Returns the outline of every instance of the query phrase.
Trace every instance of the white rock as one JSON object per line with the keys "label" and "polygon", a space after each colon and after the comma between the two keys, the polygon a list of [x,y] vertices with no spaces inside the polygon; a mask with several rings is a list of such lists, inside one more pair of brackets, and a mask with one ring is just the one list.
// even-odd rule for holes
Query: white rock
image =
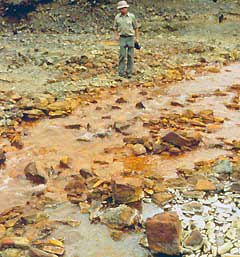
{"label": "white rock", "polygon": [[240,257],[240,254],[236,255],[229,254],[225,254],[221,256],[224,257]]}
{"label": "white rock", "polygon": [[239,235],[237,234],[239,234],[236,228],[232,228],[226,233],[226,237],[230,239],[231,240],[232,240],[236,239]]}
{"label": "white rock", "polygon": [[230,242],[228,242],[224,244],[218,248],[218,254],[222,255],[228,252],[233,248],[233,244]]}
{"label": "white rock", "polygon": [[211,244],[208,240],[204,240],[204,249],[203,247],[204,253],[209,253],[211,250]]}
{"label": "white rock", "polygon": [[215,257],[217,256],[217,247],[216,246],[212,246],[212,255]]}
{"label": "white rock", "polygon": [[199,230],[203,230],[204,229],[206,225],[205,221],[203,217],[198,215],[196,215],[192,217],[192,219],[194,223]]}
{"label": "white rock", "polygon": [[224,224],[224,227],[223,225],[222,230],[224,233],[227,232],[228,229],[230,228],[231,224],[227,223],[229,224]]}
{"label": "white rock", "polygon": [[229,252],[232,254],[240,254],[240,249],[236,248],[234,248]]}

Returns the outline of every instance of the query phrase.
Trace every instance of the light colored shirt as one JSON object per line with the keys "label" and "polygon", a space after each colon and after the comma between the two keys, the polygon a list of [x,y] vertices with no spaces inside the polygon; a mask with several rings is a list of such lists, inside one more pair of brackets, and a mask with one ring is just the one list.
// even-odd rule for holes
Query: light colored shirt
{"label": "light colored shirt", "polygon": [[116,16],[114,22],[114,29],[118,32],[120,36],[134,36],[135,32],[135,29],[139,28],[136,20],[135,15],[129,12],[125,15],[123,15],[120,13],[117,15]]}

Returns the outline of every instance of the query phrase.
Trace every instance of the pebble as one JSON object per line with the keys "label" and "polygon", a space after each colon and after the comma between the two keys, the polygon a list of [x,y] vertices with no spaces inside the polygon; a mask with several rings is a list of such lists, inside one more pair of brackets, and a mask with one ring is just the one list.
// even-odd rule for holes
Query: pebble
{"label": "pebble", "polygon": [[234,249],[231,249],[230,253],[233,254],[240,254],[240,249],[236,248],[232,248]]}
{"label": "pebble", "polygon": [[220,254],[221,255],[226,253],[230,251],[231,249],[232,247],[233,249],[233,244],[230,242],[228,242],[224,244],[218,248],[218,254]]}

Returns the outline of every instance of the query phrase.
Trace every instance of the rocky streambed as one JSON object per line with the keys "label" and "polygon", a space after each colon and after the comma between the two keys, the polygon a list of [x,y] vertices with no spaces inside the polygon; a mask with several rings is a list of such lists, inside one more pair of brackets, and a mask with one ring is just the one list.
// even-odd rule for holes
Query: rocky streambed
{"label": "rocky streambed", "polygon": [[35,123],[21,122],[21,127],[16,126],[14,131],[19,135],[21,144],[14,145],[6,131],[5,138],[1,138],[1,187],[0,244],[2,256],[79,256],[146,256],[158,254],[193,256],[239,256],[239,250],[239,131],[239,111],[230,105],[239,97],[239,63],[224,68],[221,72],[198,77],[194,80],[184,81],[168,86],[154,82],[136,83],[122,81],[120,87],[94,89],[81,97],[81,107],[74,110],[70,116],[51,119],[44,119]]}

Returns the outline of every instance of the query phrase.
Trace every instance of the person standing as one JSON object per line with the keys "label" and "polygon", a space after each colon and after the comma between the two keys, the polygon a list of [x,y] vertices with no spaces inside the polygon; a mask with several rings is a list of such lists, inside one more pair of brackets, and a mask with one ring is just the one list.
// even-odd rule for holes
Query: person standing
{"label": "person standing", "polygon": [[[138,25],[134,14],[130,13],[128,10],[129,4],[125,1],[120,1],[119,3],[118,1],[117,9],[119,10],[119,14],[116,15],[114,22],[115,40],[119,41],[120,48],[119,59],[119,63],[118,70],[119,76],[124,77],[131,78],[133,70],[134,58],[134,46],[135,42],[139,42],[139,36]],[[127,69],[125,72],[125,61],[127,55]]]}

